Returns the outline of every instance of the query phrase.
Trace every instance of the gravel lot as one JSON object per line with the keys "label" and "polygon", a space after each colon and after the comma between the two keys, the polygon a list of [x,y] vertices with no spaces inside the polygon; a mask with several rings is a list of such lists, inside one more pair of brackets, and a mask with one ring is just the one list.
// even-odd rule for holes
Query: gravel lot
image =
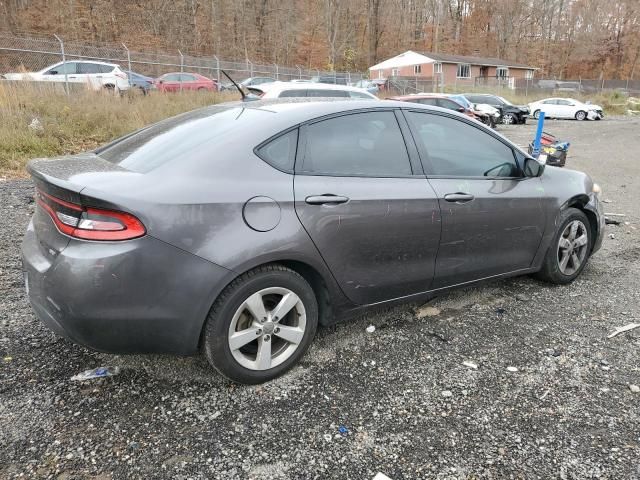
{"label": "gravel lot", "polygon": [[[608,339],[615,328],[640,320],[640,119],[614,118],[597,122],[549,121],[545,129],[572,143],[567,167],[587,171],[603,187],[608,212],[625,213],[629,225],[609,226],[603,249],[594,256],[581,278],[568,287],[553,287],[526,277],[496,282],[438,298],[418,318],[416,305],[408,305],[321,330],[302,363],[283,378],[259,387],[236,386],[216,376],[203,359],[154,356],[113,356],[92,352],[56,337],[36,320],[25,297],[19,257],[19,244],[33,207],[30,181],[0,180],[0,447],[0,478],[115,479],[205,478],[280,479],[335,478],[372,479],[378,471],[393,479],[564,478],[640,479],[640,393],[634,393],[629,385],[640,385],[640,328]],[[69,378],[86,369],[107,365],[121,366],[120,376],[80,383]],[[533,135],[534,125],[499,128],[505,135],[524,145]],[[364,331],[371,324],[377,326],[374,333]],[[477,370],[462,364],[475,362]]]}

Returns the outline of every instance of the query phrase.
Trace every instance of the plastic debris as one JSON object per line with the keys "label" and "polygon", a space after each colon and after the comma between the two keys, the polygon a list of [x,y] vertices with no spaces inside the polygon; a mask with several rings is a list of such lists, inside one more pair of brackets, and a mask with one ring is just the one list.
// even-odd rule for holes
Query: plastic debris
{"label": "plastic debris", "polygon": [[518,368],[516,367],[510,366],[506,368],[507,371],[512,372],[518,372]]}
{"label": "plastic debris", "polygon": [[640,393],[640,386],[632,384],[630,384],[629,387],[630,391],[634,393]]}
{"label": "plastic debris", "polygon": [[12,361],[13,357],[9,356],[7,356],[3,358],[4,362],[8,362]]}
{"label": "plastic debris", "polygon": [[120,372],[120,368],[116,366],[117,367],[99,367],[91,370],[87,370],[83,372],[72,377],[71,378],[72,381],[83,381],[97,378],[101,378],[118,375]]}
{"label": "plastic debris", "polygon": [[374,476],[373,480],[392,480],[391,478],[387,476],[380,472],[379,472]]}
{"label": "plastic debris", "polygon": [[640,324],[635,323],[631,323],[622,327],[618,327],[614,332],[607,337],[608,338],[612,338],[616,336],[621,333],[640,327]]}
{"label": "plastic debris", "polygon": [[506,309],[499,307],[500,308],[496,308],[495,313],[499,315],[502,315],[506,313]]}
{"label": "plastic debris", "polygon": [[339,433],[343,436],[347,436],[349,433],[349,431],[347,427],[341,425],[338,429]]}
{"label": "plastic debris", "polygon": [[38,118],[33,118],[31,122],[28,127],[31,130],[37,133],[40,133],[44,131],[44,128]]}
{"label": "plastic debris", "polygon": [[609,233],[609,238],[611,239],[615,239],[615,236],[612,232],[610,235]]}
{"label": "plastic debris", "polygon": [[370,325],[366,328],[366,332],[368,333],[372,333],[375,332],[376,327],[374,325]]}
{"label": "plastic debris", "polygon": [[330,442],[332,441],[332,437],[331,434],[324,434],[323,437],[325,441]]}
{"label": "plastic debris", "polygon": [[478,369],[478,365],[476,363],[469,361],[465,361],[461,364],[469,368],[477,370]]}
{"label": "plastic debris", "polygon": [[441,392],[441,395],[446,398],[451,397],[453,396],[453,392],[450,391],[450,390],[446,390]]}

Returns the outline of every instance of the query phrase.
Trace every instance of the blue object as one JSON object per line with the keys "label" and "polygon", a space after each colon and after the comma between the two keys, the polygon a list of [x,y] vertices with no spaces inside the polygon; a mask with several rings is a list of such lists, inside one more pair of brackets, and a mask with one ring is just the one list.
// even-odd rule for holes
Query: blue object
{"label": "blue object", "polygon": [[540,155],[541,139],[543,131],[544,121],[545,117],[545,113],[542,111],[540,111],[538,121],[536,133],[533,144],[532,156],[537,159]]}
{"label": "blue object", "polygon": [[344,436],[348,435],[349,431],[348,431],[347,427],[343,426],[340,426],[339,429],[338,428],[340,434]]}

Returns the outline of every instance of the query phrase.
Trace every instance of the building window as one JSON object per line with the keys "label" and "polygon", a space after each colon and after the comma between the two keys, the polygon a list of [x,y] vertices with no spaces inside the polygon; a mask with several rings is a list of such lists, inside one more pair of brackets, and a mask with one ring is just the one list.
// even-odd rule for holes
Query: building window
{"label": "building window", "polygon": [[421,74],[421,65],[414,65],[414,74]]}
{"label": "building window", "polygon": [[442,64],[440,63],[434,63],[434,73],[437,74],[441,74],[442,72]]}
{"label": "building window", "polygon": [[382,70],[378,70],[378,79],[383,79],[384,77],[384,71]]}
{"label": "building window", "polygon": [[391,76],[394,77],[398,76],[399,70],[398,68],[393,68],[391,71]]}
{"label": "building window", "polygon": [[507,78],[509,75],[508,68],[506,67],[497,67],[496,70],[496,76],[500,78]]}
{"label": "building window", "polygon": [[470,64],[458,64],[457,69],[457,78],[470,78],[471,76],[471,69]]}
{"label": "building window", "polygon": [[532,70],[526,70],[525,73],[525,79],[529,80],[533,79],[534,71]]}

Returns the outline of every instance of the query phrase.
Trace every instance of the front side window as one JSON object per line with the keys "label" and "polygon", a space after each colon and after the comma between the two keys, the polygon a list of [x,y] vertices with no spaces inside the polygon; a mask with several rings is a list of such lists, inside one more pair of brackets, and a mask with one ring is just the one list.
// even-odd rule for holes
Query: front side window
{"label": "front side window", "polygon": [[551,105],[557,104],[557,100],[553,99],[549,99],[551,100],[546,100],[542,103],[544,104]]}
{"label": "front side window", "polygon": [[470,64],[458,64],[457,71],[457,77],[460,78],[470,78],[471,76],[471,69]]}
{"label": "front side window", "polygon": [[434,106],[438,105],[437,104],[437,99],[435,98],[420,98],[422,99],[410,100],[411,101],[417,103]]}
{"label": "front side window", "polygon": [[175,82],[180,81],[180,75],[178,74],[168,74],[161,79],[166,82]]}
{"label": "front side window", "polygon": [[438,106],[451,110],[455,111],[459,111],[462,106],[451,100],[445,99],[439,99],[438,102]]}
{"label": "front side window", "polygon": [[56,66],[47,71],[45,74],[50,75],[54,75],[77,74],[77,62],[67,62]]}
{"label": "front side window", "polygon": [[307,95],[307,90],[303,89],[293,89],[289,90],[281,91],[277,98],[293,98],[306,97]]}
{"label": "front side window", "polygon": [[488,133],[461,120],[439,115],[416,112],[408,112],[408,118],[417,135],[416,141],[420,144],[422,151],[427,154],[428,160],[431,165],[431,174],[436,176],[453,177],[487,177],[491,178],[510,177],[516,177],[520,174],[512,149]]}
{"label": "front side window", "polygon": [[369,95],[363,92],[351,91],[349,91],[348,94],[350,98],[363,99],[370,99],[373,98]]}
{"label": "front side window", "polygon": [[409,158],[402,134],[394,113],[390,111],[351,114],[333,118],[312,124],[307,127],[305,154],[301,171],[309,174],[362,176],[375,177],[388,177],[407,176],[412,174]]}

